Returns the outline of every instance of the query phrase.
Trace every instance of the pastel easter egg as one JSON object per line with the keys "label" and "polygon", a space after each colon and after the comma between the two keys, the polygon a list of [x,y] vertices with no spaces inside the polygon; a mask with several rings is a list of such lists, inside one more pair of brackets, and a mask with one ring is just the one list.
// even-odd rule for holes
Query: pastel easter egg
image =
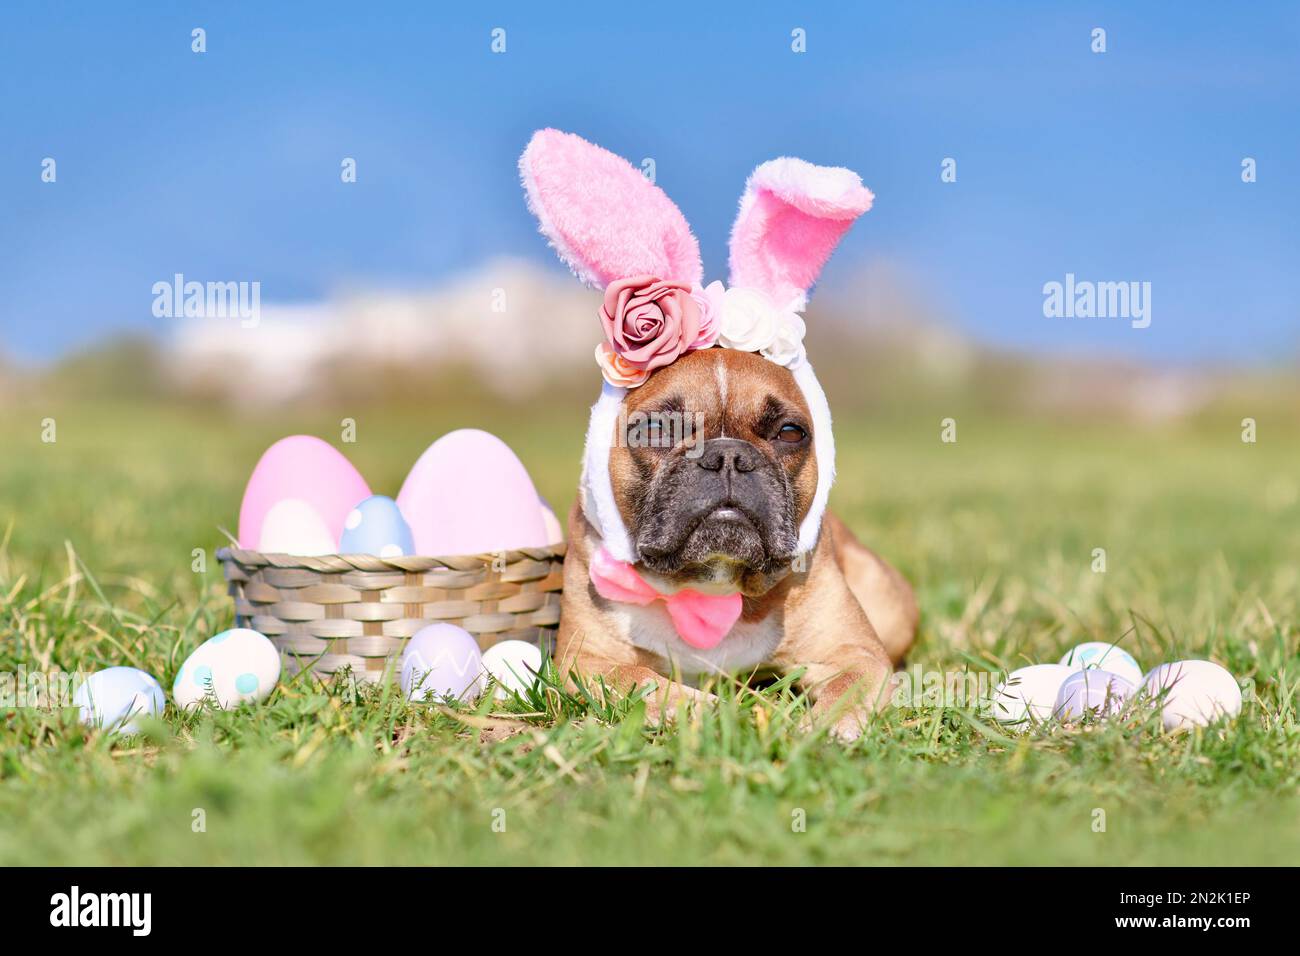
{"label": "pastel easter egg", "polygon": [[1234,717],[1240,712],[1242,704],[1241,688],[1231,673],[1213,662],[1202,660],[1185,660],[1157,665],[1143,678],[1142,691],[1160,702],[1163,726],[1167,730],[1185,730],[1197,726],[1204,726],[1221,717]]}
{"label": "pastel easter egg", "polygon": [[495,699],[506,699],[510,690],[522,694],[536,685],[542,664],[541,651],[535,644],[517,640],[507,640],[496,643],[483,652],[482,662],[485,673],[497,682],[494,693]]}
{"label": "pastel easter egg", "polygon": [[200,645],[184,662],[174,681],[172,696],[178,707],[187,708],[205,700],[214,701],[224,710],[243,703],[263,700],[271,694],[281,675],[281,660],[279,652],[269,639],[257,631],[245,628],[236,628],[221,632]]}
{"label": "pastel easter egg", "polygon": [[241,506],[238,537],[242,547],[260,550],[263,528],[268,513],[280,502],[291,499],[303,502],[321,519],[331,542],[337,542],[342,534],[346,517],[358,502],[370,496],[370,488],[348,459],[329,444],[313,436],[297,435],[277,441],[260,458],[249,479]]}
{"label": "pastel easter egg", "polygon": [[410,527],[418,554],[433,556],[488,553],[525,547],[545,547],[549,540],[539,503],[539,497],[526,469],[506,444],[488,432],[472,429],[453,431],[434,442],[421,456],[409,473],[396,500]]}
{"label": "pastel easter egg", "polygon": [[323,518],[305,501],[295,498],[280,500],[266,512],[255,550],[265,553],[280,553],[302,556],[322,555],[335,553],[335,543]]}
{"label": "pastel easter egg", "polygon": [[1096,716],[1109,716],[1119,712],[1136,691],[1136,685],[1125,677],[1096,668],[1090,667],[1072,672],[1062,683],[1054,705],[1054,714],[1059,720],[1078,721],[1090,714]]}
{"label": "pastel easter egg", "polygon": [[385,558],[416,554],[411,531],[394,500],[385,496],[373,495],[360,502],[346,517],[343,533],[339,542],[339,554],[367,554]]}
{"label": "pastel easter egg", "polygon": [[425,627],[412,636],[404,650],[400,672],[402,688],[409,699],[420,701],[449,697],[467,699],[479,696],[484,688],[482,656],[475,638],[459,626],[447,623],[439,623]]}
{"label": "pastel easter egg", "polygon": [[562,543],[565,539],[564,528],[553,510],[544,499],[539,499],[542,511],[542,516],[547,538],[547,545],[556,545]]}
{"label": "pastel easter egg", "polygon": [[82,723],[111,732],[130,734],[139,733],[137,718],[142,715],[160,715],[165,707],[165,695],[159,682],[147,673],[132,667],[117,666],[92,673],[74,692],[73,704],[80,708]]}
{"label": "pastel easter egg", "polygon": [[1096,667],[1122,677],[1135,686],[1142,682],[1143,672],[1137,661],[1125,650],[1111,643],[1100,641],[1082,643],[1070,649],[1061,659],[1059,663],[1070,667],[1074,670]]}
{"label": "pastel easter egg", "polygon": [[1022,728],[1026,728],[1049,720],[1052,716],[1057,696],[1063,682],[1072,672],[1071,668],[1057,664],[1041,664],[1023,667],[1011,672],[1006,679],[995,689],[992,701],[992,712],[994,717],[1001,722]]}

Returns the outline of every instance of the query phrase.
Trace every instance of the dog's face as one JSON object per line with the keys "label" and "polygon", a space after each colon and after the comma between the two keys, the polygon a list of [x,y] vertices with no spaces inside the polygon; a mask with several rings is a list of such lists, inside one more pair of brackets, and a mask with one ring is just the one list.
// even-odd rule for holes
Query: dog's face
{"label": "dog's face", "polygon": [[813,425],[807,403],[791,372],[757,354],[717,348],[688,353],[628,394],[625,419],[618,424],[610,464],[615,499],[644,568],[683,585],[709,582],[738,588],[746,594],[761,595],[788,570],[795,555],[800,524],[810,508],[817,485],[817,465],[813,449]]}

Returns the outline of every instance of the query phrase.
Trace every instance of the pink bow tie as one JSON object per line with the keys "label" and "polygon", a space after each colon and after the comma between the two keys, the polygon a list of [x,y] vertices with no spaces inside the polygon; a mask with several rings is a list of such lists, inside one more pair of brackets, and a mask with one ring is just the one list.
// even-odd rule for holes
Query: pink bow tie
{"label": "pink bow tie", "polygon": [[678,635],[690,646],[700,649],[712,649],[727,635],[741,614],[743,597],[738,593],[726,595],[710,595],[687,589],[671,594],[663,594],[647,584],[631,564],[614,559],[603,547],[592,556],[589,566],[589,576],[597,592],[608,600],[645,606],[659,599],[664,602]]}

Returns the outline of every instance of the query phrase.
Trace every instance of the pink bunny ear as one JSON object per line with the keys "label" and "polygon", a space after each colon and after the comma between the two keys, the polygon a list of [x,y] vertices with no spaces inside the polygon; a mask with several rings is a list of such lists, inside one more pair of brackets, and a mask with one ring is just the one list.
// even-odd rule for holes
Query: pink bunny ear
{"label": "pink bunny ear", "polygon": [[616,279],[645,274],[694,285],[702,279],[702,266],[698,244],[681,212],[665,193],[622,158],[575,135],[550,128],[535,132],[518,163],[528,204],[557,253],[583,282],[601,289]]}
{"label": "pink bunny ear", "polygon": [[797,158],[779,158],[759,165],[748,180],[730,240],[731,286],[756,287],[768,293],[776,303],[802,309],[810,289],[831,253],[854,220],[870,208],[874,197],[855,172],[844,168],[818,166]]}

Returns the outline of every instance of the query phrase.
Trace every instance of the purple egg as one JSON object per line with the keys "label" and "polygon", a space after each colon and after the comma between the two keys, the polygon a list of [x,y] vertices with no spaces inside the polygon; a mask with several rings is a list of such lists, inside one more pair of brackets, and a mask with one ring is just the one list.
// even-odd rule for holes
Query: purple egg
{"label": "purple egg", "polygon": [[1092,668],[1072,673],[1060,686],[1053,713],[1059,720],[1070,721],[1079,720],[1089,713],[1101,716],[1108,716],[1118,712],[1136,691],[1134,685],[1124,677],[1098,669]]}
{"label": "purple egg", "polygon": [[461,627],[447,623],[437,623],[421,629],[409,641],[403,655],[401,670],[401,686],[408,699],[421,701],[446,697],[469,699],[481,693],[484,686],[482,656],[475,638]]}

